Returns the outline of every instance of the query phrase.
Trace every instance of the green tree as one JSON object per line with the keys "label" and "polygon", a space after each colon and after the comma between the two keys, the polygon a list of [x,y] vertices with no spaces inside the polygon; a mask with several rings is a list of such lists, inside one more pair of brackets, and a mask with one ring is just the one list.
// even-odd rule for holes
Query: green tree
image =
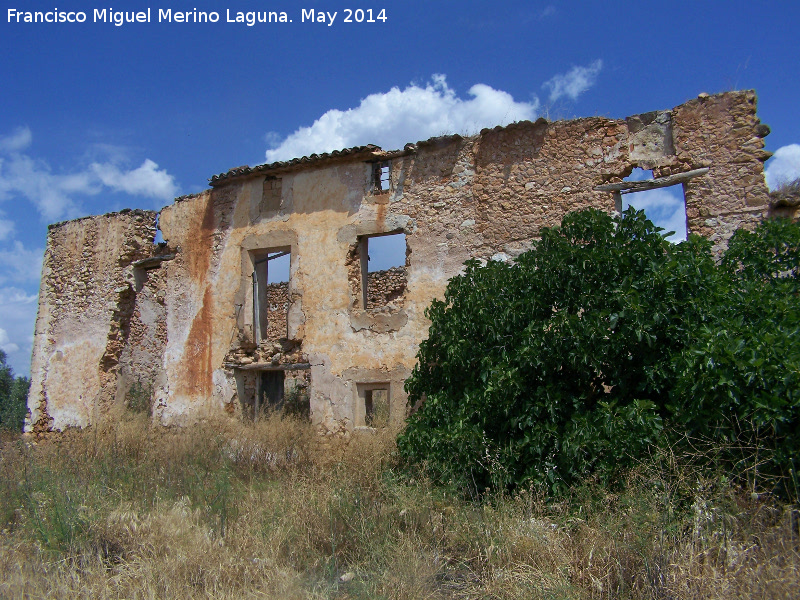
{"label": "green tree", "polygon": [[672,393],[672,419],[675,425],[694,435],[709,435],[721,443],[732,444],[735,451],[744,446],[754,447],[762,455],[761,474],[782,478],[792,487],[797,485],[796,456],[800,447],[800,275],[800,224],[784,219],[764,221],[754,233],[739,229],[733,237],[719,267],[726,282],[724,298],[714,306],[712,317],[697,331],[694,342],[688,350],[674,357],[675,370],[678,375]]}
{"label": "green tree", "polygon": [[0,349],[0,427],[21,431],[27,411],[27,399],[30,381],[25,377],[14,377],[13,370],[6,363],[6,353]]}
{"label": "green tree", "polygon": [[[421,344],[416,367],[406,385],[411,403],[423,402],[399,440],[400,453],[410,462],[425,464],[436,477],[461,479],[478,487],[507,487],[534,481],[558,491],[590,473],[611,479],[651,445],[671,442],[672,425],[716,435],[736,436],[711,409],[718,407],[717,370],[709,367],[704,390],[707,410],[693,409],[701,349],[727,328],[727,321],[745,308],[731,301],[732,290],[741,295],[741,303],[755,305],[773,294],[786,294],[787,264],[771,265],[770,285],[744,285],[748,281],[764,281],[764,266],[751,257],[760,256],[756,241],[764,235],[734,238],[722,269],[715,265],[708,241],[695,237],[673,246],[644,215],[631,209],[618,218],[591,209],[566,215],[560,228],[543,229],[541,240],[513,264],[468,262],[466,272],[450,281],[443,301],[434,301],[426,313],[432,322],[428,339]],[[762,419],[764,423],[790,422],[798,407],[790,400]],[[749,371],[743,354],[735,351],[731,359],[742,378]],[[747,337],[752,319],[742,321],[742,335]],[[776,378],[781,368],[773,362],[768,377]],[[781,340],[794,348],[789,330]],[[796,312],[787,299],[780,306]]]}

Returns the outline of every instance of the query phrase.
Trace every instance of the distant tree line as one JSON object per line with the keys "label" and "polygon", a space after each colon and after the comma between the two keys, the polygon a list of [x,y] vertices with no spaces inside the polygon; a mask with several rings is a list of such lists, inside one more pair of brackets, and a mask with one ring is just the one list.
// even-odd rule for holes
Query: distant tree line
{"label": "distant tree line", "polygon": [[27,411],[27,399],[30,382],[29,378],[23,376],[15,377],[12,369],[6,362],[7,357],[4,351],[0,349],[0,428],[21,431]]}

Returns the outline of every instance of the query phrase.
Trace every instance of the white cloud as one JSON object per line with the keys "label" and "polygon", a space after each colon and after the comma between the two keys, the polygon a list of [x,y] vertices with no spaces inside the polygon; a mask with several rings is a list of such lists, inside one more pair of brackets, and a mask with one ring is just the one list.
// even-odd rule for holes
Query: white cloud
{"label": "white cloud", "polygon": [[26,148],[32,143],[32,131],[27,127],[20,127],[15,132],[8,136],[0,136],[0,152],[17,152]]}
{"label": "white cloud", "polygon": [[34,282],[40,279],[42,262],[44,249],[38,248],[31,250],[26,249],[20,241],[14,241],[13,246],[13,250],[4,250],[0,249],[0,284],[11,282],[18,283],[22,283],[26,281]]}
{"label": "white cloud", "polygon": [[16,375],[28,375],[29,371],[38,298],[37,294],[29,294],[22,290],[14,287],[0,287],[0,346],[7,354],[7,362],[13,369]]}
{"label": "white cloud", "polygon": [[164,170],[158,170],[158,165],[150,159],[146,159],[141,166],[136,169],[128,171],[121,171],[116,165],[108,163],[104,164],[93,163],[90,168],[103,184],[115,191],[121,191],[133,195],[141,195],[169,201],[176,196],[178,190],[173,177]]}
{"label": "white cloud", "polygon": [[77,206],[70,196],[74,194],[94,194],[100,191],[98,186],[92,186],[91,179],[87,174],[57,175],[52,174],[48,165],[23,154],[12,153],[9,158],[0,159],[0,201],[14,196],[21,195],[35,205],[42,217],[49,221],[54,221],[66,216],[77,216]]}
{"label": "white cloud", "polygon": [[575,66],[565,74],[558,74],[543,84],[543,87],[550,89],[550,94],[549,98],[550,102],[554,102],[563,97],[567,97],[574,101],[581,94],[587,90],[595,84],[597,77],[604,63],[599,59],[586,66]]}
{"label": "white cloud", "polygon": [[268,148],[273,149],[278,147],[281,143],[283,138],[278,132],[272,131],[268,131],[264,136],[264,140]]}
{"label": "white cloud", "polygon": [[135,170],[123,170],[117,162],[94,163],[88,167],[65,174],[54,174],[48,162],[34,158],[24,151],[31,147],[33,137],[29,128],[21,128],[9,136],[0,137],[0,201],[19,196],[23,197],[33,204],[44,220],[52,222],[67,217],[76,217],[82,213],[76,196],[91,196],[107,190],[168,200],[177,195],[177,187],[173,177],[148,158]]}
{"label": "white cloud", "polygon": [[634,167],[630,175],[624,178],[624,181],[635,181],[652,180],[654,177],[652,170],[646,170],[638,167]]}
{"label": "white cloud", "polygon": [[772,190],[774,190],[783,184],[790,183],[800,177],[800,144],[789,144],[776,150],[769,162],[765,171],[765,177],[768,187]]}
{"label": "white cloud", "polygon": [[11,341],[7,333],[4,329],[0,328],[0,350],[2,350],[7,354],[13,353],[19,351],[19,346]]}
{"label": "white cloud", "polygon": [[413,84],[402,90],[395,86],[387,92],[368,95],[357,107],[344,111],[332,109],[325,113],[310,126],[300,128],[265,153],[267,162],[271,162],[372,143],[387,149],[398,149],[409,143],[445,134],[472,134],[483,128],[516,121],[535,118],[539,99],[530,102],[518,102],[509,94],[484,84],[476,84],[469,89],[469,99],[459,98],[454,90],[448,86],[444,75],[435,75],[425,87]]}

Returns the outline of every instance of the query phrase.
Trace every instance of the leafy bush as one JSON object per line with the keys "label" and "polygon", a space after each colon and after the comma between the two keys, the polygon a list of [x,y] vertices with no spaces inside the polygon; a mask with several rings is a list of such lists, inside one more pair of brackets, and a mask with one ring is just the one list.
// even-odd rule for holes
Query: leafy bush
{"label": "leafy bush", "polygon": [[6,363],[6,353],[0,349],[0,427],[21,431],[27,411],[27,398],[30,381],[25,377],[14,377],[13,370]]}
{"label": "leafy bush", "polygon": [[759,435],[791,442],[767,467],[786,471],[797,440],[799,354],[794,340],[798,322],[797,296],[798,226],[787,222],[767,222],[754,234],[740,232],[732,240],[721,266],[715,265],[708,241],[694,236],[682,244],[669,244],[643,213],[630,209],[620,218],[590,209],[565,216],[561,228],[543,229],[541,240],[513,264],[468,262],[465,273],[449,282],[443,301],[434,301],[426,313],[433,324],[418,353],[419,362],[406,386],[411,404],[425,399],[398,442],[401,455],[412,463],[424,463],[438,478],[453,478],[477,487],[512,487],[525,483],[547,485],[556,493],[592,472],[604,480],[614,478],[650,446],[677,443],[686,433],[731,442],[757,429]]}
{"label": "leafy bush", "polygon": [[723,444],[733,444],[733,448],[751,448],[752,469],[759,468],[762,475],[781,479],[796,499],[798,490],[795,457],[800,446],[800,312],[797,305],[800,292],[800,225],[782,219],[763,222],[754,233],[739,229],[732,239],[720,266],[724,284],[724,295],[714,304],[712,316],[698,329],[693,345],[674,359],[676,378],[670,407],[674,424],[695,435],[704,434]]}

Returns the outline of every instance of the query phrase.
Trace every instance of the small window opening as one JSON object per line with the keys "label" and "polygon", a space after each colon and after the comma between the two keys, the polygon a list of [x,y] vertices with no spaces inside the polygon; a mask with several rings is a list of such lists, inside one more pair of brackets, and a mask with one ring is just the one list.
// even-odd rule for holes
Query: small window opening
{"label": "small window opening", "polygon": [[274,213],[280,210],[282,193],[282,179],[273,176],[269,176],[264,179],[262,190],[262,197],[259,212],[263,215],[269,216],[269,213]]}
{"label": "small window opening", "polygon": [[389,191],[391,187],[391,165],[389,161],[375,163],[373,169],[373,176],[374,188],[376,192],[382,192]]}
{"label": "small window opening", "polygon": [[399,307],[402,303],[407,284],[406,262],[407,248],[405,234],[401,233],[375,236],[366,236],[361,239],[361,255],[363,306],[367,309],[386,307],[391,305]]}
{"label": "small window opening", "polygon": [[157,246],[161,244],[165,243],[162,232],[160,228],[160,212],[156,216],[155,224],[155,228],[156,228],[153,240],[153,245]]}
{"label": "small window opening", "polygon": [[[667,236],[667,240],[675,243],[687,240],[687,219],[684,189],[682,184],[649,190],[632,192],[621,191],[621,202],[617,209],[621,212],[632,206],[638,210],[643,210],[648,219],[657,226],[664,229],[664,234],[675,232]],[[643,181],[653,179],[653,170],[646,170],[636,167],[630,175],[622,181]]]}
{"label": "small window opening", "polygon": [[276,341],[288,336],[289,279],[290,275],[291,252],[289,248],[279,248],[260,251],[254,254],[253,293],[254,329],[256,333],[256,342],[269,341]]}
{"label": "small window opening", "polygon": [[390,387],[388,383],[375,383],[371,384],[358,384],[359,405],[356,417],[356,425],[378,428],[387,427],[390,421],[390,401],[389,391]]}

